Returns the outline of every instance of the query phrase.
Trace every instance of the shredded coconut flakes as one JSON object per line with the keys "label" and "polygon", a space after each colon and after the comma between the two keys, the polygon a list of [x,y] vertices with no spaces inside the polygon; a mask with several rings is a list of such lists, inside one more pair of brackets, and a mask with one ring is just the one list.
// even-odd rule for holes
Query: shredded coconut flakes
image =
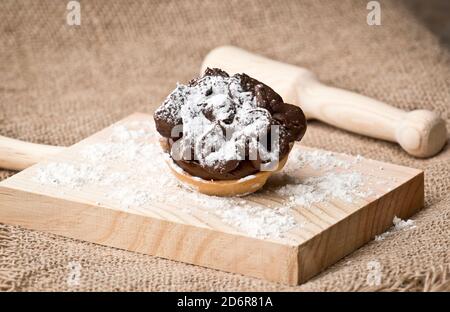
{"label": "shredded coconut flakes", "polygon": [[395,233],[400,231],[404,231],[416,228],[415,221],[410,219],[406,220],[401,220],[403,219],[396,217],[398,216],[394,216],[393,223],[393,227],[392,227],[387,231],[379,235],[375,236],[375,241],[382,241],[387,237]]}

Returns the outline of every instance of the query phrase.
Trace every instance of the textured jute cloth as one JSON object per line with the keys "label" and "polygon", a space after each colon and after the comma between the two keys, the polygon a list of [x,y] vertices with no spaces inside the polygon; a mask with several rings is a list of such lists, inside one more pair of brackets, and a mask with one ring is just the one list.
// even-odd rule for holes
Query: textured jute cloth
{"label": "textured jute cloth", "polygon": [[[439,112],[449,125],[450,111],[449,1],[381,1],[382,26],[367,26],[367,1],[153,1],[81,1],[81,25],[75,27],[66,25],[66,0],[31,1],[1,0],[0,8],[0,134],[33,142],[68,146],[88,136],[135,111],[151,113],[178,81],[185,82],[197,74],[203,57],[211,49],[219,45],[233,44],[278,60],[309,68],[324,82],[370,96],[406,110],[425,108]],[[0,290],[187,290],[442,290],[450,288],[450,151],[447,146],[438,156],[424,160],[410,157],[396,145],[345,132],[318,122],[311,122],[303,144],[329,150],[354,154],[425,170],[426,204],[424,209],[413,217],[417,227],[408,231],[399,231],[378,242],[369,243],[301,286],[293,287],[102,246],[12,226],[0,224]],[[373,286],[367,283],[369,261],[379,261],[381,268],[381,285]],[[73,263],[80,265],[80,283],[68,283]],[[1,170],[2,179],[15,173]]]}

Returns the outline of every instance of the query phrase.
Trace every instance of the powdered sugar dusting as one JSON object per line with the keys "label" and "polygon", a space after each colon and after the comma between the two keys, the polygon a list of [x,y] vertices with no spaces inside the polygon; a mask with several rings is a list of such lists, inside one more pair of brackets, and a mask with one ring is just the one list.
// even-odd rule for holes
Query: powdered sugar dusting
{"label": "powdered sugar dusting", "polygon": [[328,173],[322,176],[303,179],[304,180],[298,179],[274,191],[279,195],[287,198],[291,206],[304,206],[308,207],[314,204],[326,201],[332,199],[339,199],[348,203],[354,202],[355,198],[368,196],[369,194],[358,190],[364,185],[364,180],[362,174],[355,172],[350,173]]}
{"label": "powdered sugar dusting", "polygon": [[[80,162],[51,162],[38,167],[34,178],[41,184],[61,188],[67,188],[87,192],[94,187],[104,193],[104,198],[97,199],[100,203],[109,202],[125,210],[130,209],[144,211],[155,206],[179,207],[183,213],[197,216],[202,214],[212,216],[236,231],[252,237],[265,238],[284,238],[292,229],[304,227],[304,222],[298,219],[296,210],[333,199],[349,202],[368,196],[369,192],[363,191],[365,184],[365,177],[360,173],[351,169],[353,162],[341,159],[339,155],[328,152],[301,150],[296,146],[292,151],[285,171],[274,176],[263,192],[243,198],[226,198],[203,195],[182,185],[169,171],[164,160],[167,155],[162,152],[153,123],[149,122],[131,122],[114,127],[110,136],[100,143],[89,144],[79,151]],[[282,201],[271,205],[261,200],[269,191],[283,197]],[[316,177],[303,178],[297,174],[307,167],[316,169],[322,173]],[[334,172],[335,168],[348,169],[343,172]]]}
{"label": "powdered sugar dusting", "polygon": [[53,162],[42,168],[38,168],[36,179],[41,183],[55,186],[60,185],[76,188],[83,186],[89,183],[96,183],[100,181],[104,175],[104,170],[100,167],[95,167],[84,163],[80,164],[60,163]]}
{"label": "powdered sugar dusting", "polygon": [[347,169],[351,167],[352,163],[348,161],[338,158],[338,154],[328,151],[316,150],[310,151],[306,151],[298,149],[294,149],[289,156],[290,160],[294,160],[287,164],[286,170],[289,171],[289,170],[294,171],[298,170],[298,166],[304,167],[305,166],[309,166],[315,169],[326,170],[330,170],[336,168],[342,168]]}
{"label": "powdered sugar dusting", "polygon": [[[372,192],[363,190],[365,182],[365,178],[360,172],[353,170],[349,170],[354,164],[360,162],[361,158],[356,157],[353,161],[343,160],[344,155],[327,151],[315,150],[301,150],[294,147],[289,156],[289,160],[283,171],[284,179],[288,181],[287,184],[275,190],[275,193],[286,198],[290,206],[303,206],[310,207],[311,205],[333,199],[338,199],[350,203],[359,198],[364,198],[372,195]],[[301,178],[295,174],[307,167],[318,170],[323,174],[316,177]],[[336,169],[347,169],[342,172],[336,172]]]}
{"label": "powdered sugar dusting", "polygon": [[396,217],[398,216],[394,216],[393,223],[393,227],[392,227],[387,231],[379,235],[375,236],[375,241],[382,241],[387,237],[395,233],[400,231],[404,231],[416,228],[415,221],[410,219],[406,220],[401,220],[403,219]]}

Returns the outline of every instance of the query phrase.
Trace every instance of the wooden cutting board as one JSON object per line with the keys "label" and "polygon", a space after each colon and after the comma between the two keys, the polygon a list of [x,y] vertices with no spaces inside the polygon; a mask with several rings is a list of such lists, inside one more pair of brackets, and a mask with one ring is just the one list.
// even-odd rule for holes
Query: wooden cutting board
{"label": "wooden cutting board", "polygon": [[[332,173],[358,172],[365,178],[363,195],[351,201],[332,197],[322,201],[281,209],[287,200],[268,187],[256,194],[245,197],[242,201],[258,207],[254,212],[263,209],[270,220],[272,211],[283,211],[296,221],[295,225],[280,236],[258,236],[245,230],[239,220],[234,225],[227,217],[227,207],[223,207],[224,201],[213,197],[211,201],[222,214],[216,215],[213,207],[206,210],[196,208],[195,194],[172,185],[164,186],[165,190],[171,197],[152,196],[152,187],[147,188],[143,201],[126,205],[109,193],[109,187],[114,187],[114,193],[120,193],[121,186],[70,186],[44,183],[37,178],[41,169],[53,163],[66,163],[82,165],[87,161],[80,156],[89,147],[109,140],[117,127],[142,124],[151,125],[152,116],[144,114],[133,114],[118,123],[99,132],[55,155],[5,180],[0,183],[0,222],[11,224],[104,245],[147,254],[207,267],[293,285],[302,283],[361,246],[389,228],[394,217],[408,218],[424,206],[424,171],[381,162],[342,155],[335,156],[350,166],[323,169],[304,165],[294,173],[300,180]],[[144,178],[153,183],[170,174],[168,168],[161,166],[155,171],[150,170]],[[134,164],[128,161],[118,161],[112,166],[118,170]],[[299,151],[312,155],[315,150],[300,145]],[[245,211],[248,205],[244,204],[239,211]],[[210,200],[203,195],[203,203]],[[267,220],[259,220],[263,226]],[[154,141],[146,143],[158,144]]]}

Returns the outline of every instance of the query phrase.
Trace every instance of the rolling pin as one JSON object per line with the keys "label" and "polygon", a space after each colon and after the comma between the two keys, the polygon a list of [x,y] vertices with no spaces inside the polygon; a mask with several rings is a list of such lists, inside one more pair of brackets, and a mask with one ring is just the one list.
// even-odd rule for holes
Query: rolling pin
{"label": "rolling pin", "polygon": [[[308,119],[316,119],[340,128],[356,133],[397,143],[410,154],[417,157],[431,157],[440,151],[447,141],[447,133],[445,123],[437,113],[426,110],[418,110],[406,112],[374,99],[348,91],[328,86],[320,83],[312,72],[299,67],[279,62],[251,53],[236,47],[224,46],[213,50],[206,56],[202,66],[202,72],[208,67],[218,67],[230,73],[245,73],[268,85],[283,97],[285,102],[300,105]],[[44,159],[51,154],[61,151],[64,147],[46,145],[31,143],[0,136],[0,168],[15,170],[22,170]]]}
{"label": "rolling pin", "polygon": [[230,74],[239,73],[245,73],[269,86],[282,96],[285,102],[300,106],[308,119],[316,119],[342,129],[366,136],[398,143],[407,153],[417,157],[429,157],[438,153],[443,147],[447,140],[447,132],[445,123],[436,112],[425,110],[417,110],[406,112],[374,99],[359,94],[325,85],[320,82],[312,72],[306,69],[276,61],[257,55],[233,46],[223,46],[212,50],[205,58],[201,70],[202,74],[207,67],[215,67],[223,69]]}
{"label": "rolling pin", "polygon": [[2,136],[0,136],[0,168],[1,168],[19,171],[24,169],[36,163],[46,159],[49,156],[62,151],[65,147],[46,145],[27,142]]}

